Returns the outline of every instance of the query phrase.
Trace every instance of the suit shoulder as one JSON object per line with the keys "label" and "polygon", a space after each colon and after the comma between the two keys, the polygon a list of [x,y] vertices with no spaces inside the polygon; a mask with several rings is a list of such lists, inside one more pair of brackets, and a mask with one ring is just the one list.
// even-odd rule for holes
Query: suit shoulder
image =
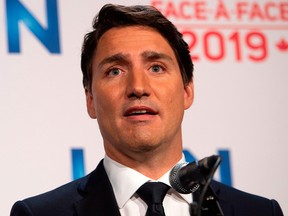
{"label": "suit shoulder", "polygon": [[44,216],[49,215],[70,215],[69,212],[73,212],[73,204],[82,198],[81,192],[78,191],[79,185],[84,181],[90,177],[87,176],[71,182],[70,182],[50,191],[28,198],[24,199],[23,201],[19,201],[14,204],[11,210],[11,216],[15,216],[38,215]]}
{"label": "suit shoulder", "polygon": [[223,199],[227,199],[231,200],[235,199],[240,200],[238,199],[243,199],[247,200],[248,199],[251,203],[251,201],[260,202],[265,202],[270,201],[269,199],[250,193],[242,191],[233,187],[229,186],[219,182],[213,181],[211,184],[211,186],[216,193],[217,193],[219,197]]}
{"label": "suit shoulder", "polygon": [[[233,208],[235,212],[241,212],[245,215],[269,215],[282,216],[283,214],[279,205],[277,201],[260,196],[245,192],[235,188],[226,185],[215,181],[211,182],[211,186],[218,198],[220,205],[226,208]],[[264,214],[259,214],[260,211]]]}
{"label": "suit shoulder", "polygon": [[38,202],[50,200],[54,202],[58,202],[63,200],[67,200],[67,197],[71,199],[72,199],[79,196],[78,194],[79,194],[77,189],[82,180],[86,178],[87,177],[84,177],[79,179],[68,183],[54,189],[50,191],[31,197],[24,200],[24,201],[29,202]]}

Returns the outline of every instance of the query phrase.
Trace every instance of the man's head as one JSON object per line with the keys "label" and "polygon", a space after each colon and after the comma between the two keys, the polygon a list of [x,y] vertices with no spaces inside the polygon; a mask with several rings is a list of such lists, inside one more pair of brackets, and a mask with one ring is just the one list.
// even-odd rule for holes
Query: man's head
{"label": "man's head", "polygon": [[106,4],[100,11],[93,21],[93,29],[90,33],[86,34],[82,48],[81,63],[81,67],[83,74],[83,84],[86,89],[90,91],[91,90],[92,74],[92,59],[97,48],[99,40],[104,33],[110,29],[115,27],[136,26],[145,26],[153,28],[159,32],[168,42],[172,48],[176,56],[181,73],[182,78],[185,85],[192,81],[193,75],[193,64],[190,56],[188,44],[183,40],[182,36],[171,22],[164,17],[158,10],[151,6],[125,6]]}
{"label": "man's head", "polygon": [[133,167],[145,164],[153,158],[159,162],[165,159],[166,171],[180,159],[182,154],[182,136],[181,127],[184,111],[190,107],[193,101],[192,63],[187,46],[173,25],[155,9],[141,6],[129,7],[106,5],[100,12],[94,23],[95,30],[87,34],[84,41],[82,57],[82,68],[84,75],[84,82],[88,112],[91,118],[97,119],[101,134],[103,138],[105,151],[108,156],[125,165]]}

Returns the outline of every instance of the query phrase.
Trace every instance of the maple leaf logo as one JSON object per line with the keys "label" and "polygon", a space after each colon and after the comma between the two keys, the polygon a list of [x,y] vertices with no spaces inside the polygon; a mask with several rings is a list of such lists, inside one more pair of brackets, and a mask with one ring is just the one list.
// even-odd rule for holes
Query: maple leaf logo
{"label": "maple leaf logo", "polygon": [[276,45],[279,50],[285,52],[283,51],[288,51],[288,42],[284,41],[286,40],[282,38]]}

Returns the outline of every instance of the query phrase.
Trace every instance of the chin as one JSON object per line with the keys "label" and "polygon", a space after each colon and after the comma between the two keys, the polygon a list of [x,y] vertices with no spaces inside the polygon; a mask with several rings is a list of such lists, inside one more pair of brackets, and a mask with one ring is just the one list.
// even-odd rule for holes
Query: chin
{"label": "chin", "polygon": [[135,144],[134,142],[133,148],[134,152],[139,152],[137,153],[141,152],[145,153],[146,152],[151,152],[158,148],[161,145],[159,144],[151,144],[151,142],[147,143],[147,142],[145,143],[139,143],[135,145]]}

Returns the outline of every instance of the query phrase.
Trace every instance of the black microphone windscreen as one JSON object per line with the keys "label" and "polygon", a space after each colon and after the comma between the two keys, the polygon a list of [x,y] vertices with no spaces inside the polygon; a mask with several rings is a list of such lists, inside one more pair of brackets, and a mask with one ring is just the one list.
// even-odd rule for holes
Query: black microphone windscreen
{"label": "black microphone windscreen", "polygon": [[175,165],[172,169],[170,173],[169,180],[171,185],[174,189],[180,193],[186,194],[195,192],[200,186],[198,183],[199,175],[200,173],[197,166],[195,162],[191,162],[193,163],[180,163]]}

